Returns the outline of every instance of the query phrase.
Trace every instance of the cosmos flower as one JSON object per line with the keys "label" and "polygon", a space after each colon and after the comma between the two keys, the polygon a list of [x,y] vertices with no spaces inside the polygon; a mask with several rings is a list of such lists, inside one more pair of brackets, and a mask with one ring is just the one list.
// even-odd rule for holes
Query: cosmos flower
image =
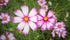
{"label": "cosmos flower", "polygon": [[41,6],[45,5],[47,2],[48,1],[42,0],[38,0],[37,3]]}
{"label": "cosmos flower", "polygon": [[0,39],[3,40],[16,40],[13,33],[10,33],[6,32],[6,34],[0,36]]}
{"label": "cosmos flower", "polygon": [[0,5],[7,5],[9,1],[10,0],[0,0]]}
{"label": "cosmos flower", "polygon": [[16,15],[18,16],[13,18],[13,23],[19,23],[19,25],[17,27],[18,30],[20,31],[24,30],[23,31],[24,34],[28,34],[29,32],[29,28],[30,26],[32,30],[35,31],[37,27],[38,26],[34,23],[37,22],[37,12],[36,8],[33,8],[28,15],[29,10],[28,6],[24,6],[26,5],[22,6],[21,7],[22,11],[19,10],[19,9],[14,12],[15,16]]}
{"label": "cosmos flower", "polygon": [[66,30],[64,22],[57,22],[55,25],[54,29],[58,30],[56,31],[61,31]]}
{"label": "cosmos flower", "polygon": [[58,30],[57,32],[55,28],[52,32],[52,36],[54,39],[55,35],[56,34],[58,33]]}
{"label": "cosmos flower", "polygon": [[47,5],[43,5],[42,8],[44,8],[44,9],[47,13],[48,9],[48,6]]}
{"label": "cosmos flower", "polygon": [[58,32],[59,39],[62,35],[62,39],[63,37],[64,39],[67,34],[67,31],[63,30],[65,31],[62,31]]}
{"label": "cosmos flower", "polygon": [[5,13],[5,15],[2,11],[0,18],[1,20],[2,18],[2,24],[6,24],[11,21],[11,16],[7,14],[9,13]]}
{"label": "cosmos flower", "polygon": [[39,11],[40,15],[38,15],[38,19],[37,26],[40,27],[41,25],[41,29],[44,30],[48,29],[49,31],[52,27],[53,29],[53,23],[55,23],[55,19],[56,21],[53,11],[49,10],[48,14],[47,15],[46,17],[46,13],[44,9],[42,7]]}

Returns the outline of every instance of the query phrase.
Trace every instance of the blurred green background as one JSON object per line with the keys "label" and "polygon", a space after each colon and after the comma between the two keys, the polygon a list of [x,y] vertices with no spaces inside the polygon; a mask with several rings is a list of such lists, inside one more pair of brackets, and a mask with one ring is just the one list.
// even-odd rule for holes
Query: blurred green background
{"label": "blurred green background", "polygon": [[[14,14],[14,10],[15,12],[18,8],[19,9],[21,10],[21,6],[26,5],[29,7],[29,11],[33,8],[35,7],[37,10],[38,12],[41,7],[37,4],[37,0],[10,0],[8,4],[6,5],[8,6],[3,6],[3,8],[4,9],[0,10],[0,13],[3,12],[5,13],[6,12],[10,13],[8,14],[11,15],[11,19],[12,21],[7,24],[1,24],[1,20],[2,21],[0,18],[0,35],[5,34],[5,32],[10,32],[14,33],[14,35],[16,38],[16,40],[70,40],[70,15],[67,17],[66,18],[66,13],[69,13],[70,14],[70,1],[67,0],[46,0],[47,2],[46,6],[47,4],[49,8],[49,10],[53,10],[55,15],[56,15],[57,19],[58,23],[59,22],[63,21],[65,23],[67,32],[68,32],[66,38],[65,39],[61,38],[58,38],[57,34],[55,38],[52,37],[51,33],[53,29],[49,30],[41,31],[41,28],[37,28],[37,29],[34,33],[30,28],[29,34],[25,35],[21,32],[16,29],[16,28],[19,23],[13,23],[13,17],[17,16]],[[49,5],[49,1],[52,3],[52,6]]]}

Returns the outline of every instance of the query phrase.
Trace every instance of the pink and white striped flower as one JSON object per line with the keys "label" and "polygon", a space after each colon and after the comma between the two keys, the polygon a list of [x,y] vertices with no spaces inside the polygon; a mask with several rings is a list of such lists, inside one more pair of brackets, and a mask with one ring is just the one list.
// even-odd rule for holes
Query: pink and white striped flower
{"label": "pink and white striped flower", "polygon": [[7,5],[9,1],[10,0],[0,0],[0,5]]}
{"label": "pink and white striped flower", "polygon": [[38,20],[37,24],[39,28],[41,25],[41,29],[44,30],[48,29],[49,31],[52,27],[53,29],[53,23],[55,23],[55,19],[56,20],[54,16],[53,18],[54,14],[53,11],[49,10],[48,14],[47,15],[46,17],[46,13],[44,9],[42,7],[39,11],[40,15],[38,15]]}
{"label": "pink and white striped flower", "polygon": [[48,6],[47,5],[43,5],[42,8],[44,8],[44,9],[47,13],[48,9]]}
{"label": "pink and white striped flower", "polygon": [[38,0],[37,2],[41,7],[47,3],[47,1],[43,0]]}
{"label": "pink and white striped flower", "polygon": [[56,31],[61,31],[66,30],[64,22],[57,22],[55,25],[54,29],[58,30]]}
{"label": "pink and white striped flower", "polygon": [[13,33],[10,33],[6,32],[6,34],[0,36],[0,39],[3,40],[16,40],[16,38],[15,38]]}
{"label": "pink and white striped flower", "polygon": [[63,30],[65,31],[62,31],[58,32],[58,37],[60,38],[62,35],[62,39],[63,37],[64,39],[67,34],[67,31]]}
{"label": "pink and white striped flower", "polygon": [[2,11],[0,18],[1,20],[2,18],[2,24],[6,24],[11,21],[11,16],[7,14],[9,13],[5,13],[5,15]]}
{"label": "pink and white striped flower", "polygon": [[[36,8],[33,8],[28,15],[29,10],[28,6],[24,6],[26,5],[22,6],[21,7],[22,11],[19,10],[19,9],[14,12],[15,16],[16,15],[18,16],[13,18],[13,23],[19,23],[19,25],[17,27],[18,30],[21,31],[22,31],[22,29],[24,34],[28,34],[29,32],[29,25],[34,32],[37,28],[37,25],[34,23],[37,22],[37,12]],[[24,29],[25,30],[23,30],[23,29]]]}

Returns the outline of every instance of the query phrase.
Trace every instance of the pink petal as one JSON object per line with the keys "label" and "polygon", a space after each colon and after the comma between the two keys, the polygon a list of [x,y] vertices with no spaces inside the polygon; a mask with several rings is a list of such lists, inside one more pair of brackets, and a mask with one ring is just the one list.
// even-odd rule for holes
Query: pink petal
{"label": "pink petal", "polygon": [[25,16],[29,15],[28,14],[29,9],[28,6],[24,5],[25,6],[21,6],[21,8]]}
{"label": "pink petal", "polygon": [[16,38],[15,37],[11,37],[11,38],[8,39],[10,40],[16,40]]}
{"label": "pink petal", "polygon": [[25,24],[24,22],[21,22],[17,27],[18,30],[20,31],[24,28]]}
{"label": "pink petal", "polygon": [[1,40],[6,40],[6,39],[5,35],[1,35]]}
{"label": "pink petal", "polygon": [[39,10],[40,15],[44,17],[46,16],[45,10],[42,8]]}
{"label": "pink petal", "polygon": [[54,38],[55,37],[55,33],[53,31],[52,33],[52,37]]}
{"label": "pink petal", "polygon": [[13,23],[17,23],[22,22],[22,18],[18,17],[14,17],[13,19]]}
{"label": "pink petal", "polygon": [[37,11],[36,8],[34,8],[30,11],[29,16],[30,17],[37,15]]}
{"label": "pink petal", "polygon": [[37,16],[34,16],[30,18],[31,21],[36,22],[37,22]]}
{"label": "pink petal", "polygon": [[14,14],[20,17],[24,17],[23,13],[19,10],[19,9],[15,11]]}
{"label": "pink petal", "polygon": [[32,22],[29,22],[29,24],[32,30],[35,31],[37,28],[36,24]]}
{"label": "pink petal", "polygon": [[4,17],[6,15],[2,12],[1,11],[1,16]]}
{"label": "pink petal", "polygon": [[42,20],[44,18],[38,15],[36,16],[38,16],[38,20]]}
{"label": "pink petal", "polygon": [[2,19],[2,16],[0,16],[0,19]]}
{"label": "pink petal", "polygon": [[49,11],[47,15],[48,18],[53,16],[54,14],[54,12],[50,10]]}
{"label": "pink petal", "polygon": [[46,30],[47,26],[46,27],[46,23],[44,23],[41,28],[41,30]]}
{"label": "pink petal", "polygon": [[10,0],[5,0],[6,3],[10,2],[8,1]]}
{"label": "pink petal", "polygon": [[50,18],[49,20],[48,18],[49,22],[54,23],[55,23],[55,19],[54,18]]}
{"label": "pink petal", "polygon": [[37,24],[38,27],[42,26],[43,22],[44,23],[43,19],[42,21],[38,21]]}
{"label": "pink petal", "polygon": [[7,19],[6,21],[2,21],[2,24],[7,24],[8,23]]}
{"label": "pink petal", "polygon": [[10,38],[14,36],[14,35],[15,34],[11,33],[7,36]]}
{"label": "pink petal", "polygon": [[29,26],[27,22],[24,28],[23,33],[24,35],[25,33],[25,35],[29,33]]}
{"label": "pink petal", "polygon": [[49,31],[52,27],[53,29],[53,24],[49,22],[47,22],[47,28]]}
{"label": "pink petal", "polygon": [[44,9],[46,13],[48,10],[48,6],[46,5],[41,6],[44,7],[42,8],[46,7],[46,9]]}

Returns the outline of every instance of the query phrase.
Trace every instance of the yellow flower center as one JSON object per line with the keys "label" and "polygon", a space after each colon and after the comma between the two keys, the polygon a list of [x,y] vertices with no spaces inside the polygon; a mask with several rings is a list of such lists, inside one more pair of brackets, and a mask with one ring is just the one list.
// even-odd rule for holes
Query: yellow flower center
{"label": "yellow flower center", "polygon": [[47,21],[49,19],[46,17],[44,17],[44,20]]}
{"label": "yellow flower center", "polygon": [[40,2],[43,3],[43,1]]}
{"label": "yellow flower center", "polygon": [[46,7],[43,8],[46,9]]}
{"label": "yellow flower center", "polygon": [[6,40],[9,40],[8,35],[6,36]]}
{"label": "yellow flower center", "polygon": [[3,20],[6,20],[8,18],[4,17]]}
{"label": "yellow flower center", "polygon": [[59,25],[58,28],[61,28],[61,25]]}
{"label": "yellow flower center", "polygon": [[1,0],[0,2],[3,3],[5,1]]}
{"label": "yellow flower center", "polygon": [[63,33],[64,32],[61,32],[61,36]]}
{"label": "yellow flower center", "polygon": [[24,21],[28,21],[29,20],[28,17],[24,17]]}

